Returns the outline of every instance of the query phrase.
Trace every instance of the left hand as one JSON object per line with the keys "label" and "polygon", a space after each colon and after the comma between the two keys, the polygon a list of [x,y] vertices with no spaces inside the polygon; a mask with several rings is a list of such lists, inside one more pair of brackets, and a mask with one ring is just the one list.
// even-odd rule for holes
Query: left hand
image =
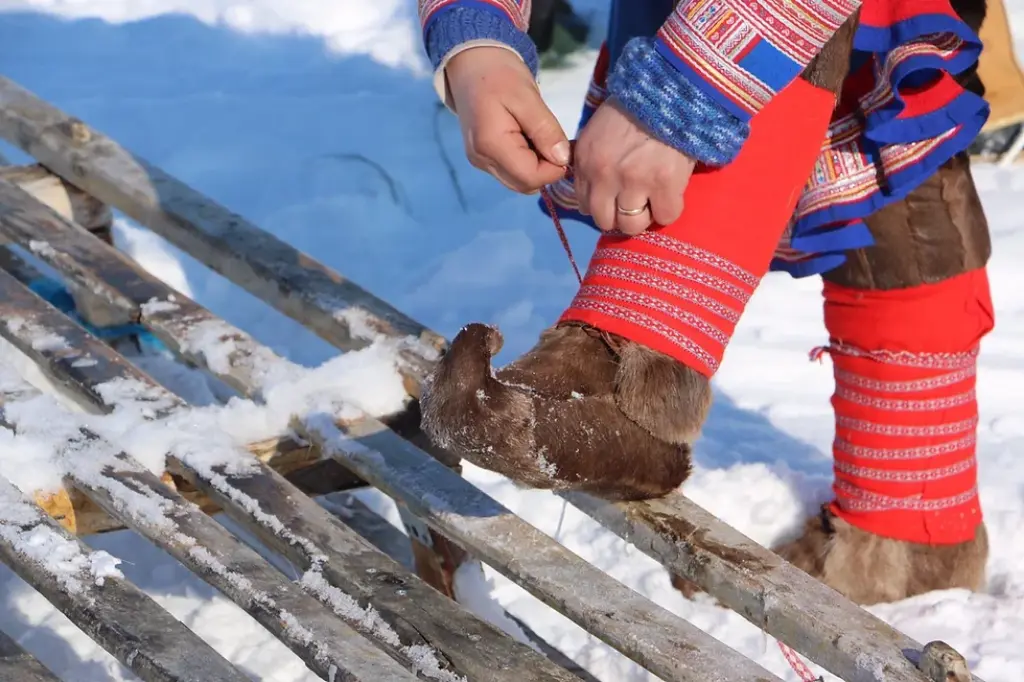
{"label": "left hand", "polygon": [[[581,212],[591,216],[602,231],[618,230],[629,235],[641,234],[654,223],[666,225],[678,219],[683,209],[683,193],[697,162],[654,138],[612,99],[601,105],[580,133],[575,148],[573,170],[575,187]],[[627,214],[643,207],[644,211],[634,215]]]}

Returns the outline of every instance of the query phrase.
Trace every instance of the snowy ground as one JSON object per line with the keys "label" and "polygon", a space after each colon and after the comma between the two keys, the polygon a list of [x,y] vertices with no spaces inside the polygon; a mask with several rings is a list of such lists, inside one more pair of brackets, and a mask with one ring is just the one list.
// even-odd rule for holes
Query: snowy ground
{"label": "snowy ground", "polygon": [[[554,232],[530,199],[512,195],[464,162],[456,122],[438,110],[419,48],[412,0],[0,0],[0,72],[113,136],[123,144],[363,285],[448,337],[469,320],[497,323],[506,335],[505,360],[527,348],[574,293],[574,279]],[[829,492],[831,428],[829,367],[807,362],[807,350],[823,341],[818,283],[772,275],[756,294],[717,378],[717,401],[685,493],[758,541],[771,544],[793,529],[808,509]],[[1018,682],[1024,661],[1024,465],[1015,459],[1024,446],[1019,387],[1024,383],[1024,270],[1024,220],[1019,209],[1024,171],[975,170],[993,232],[995,252],[990,269],[999,325],[983,346],[979,379],[981,489],[992,542],[988,593],[942,592],[873,610],[919,640],[943,639],[963,652],[986,682]],[[467,466],[470,479],[529,521],[612,575],[789,679],[796,679],[773,644],[738,616],[702,602],[688,602],[670,588],[666,571],[573,509],[545,493],[518,491],[496,476]],[[122,571],[255,679],[289,682],[316,679],[298,660],[243,613],[141,538],[125,531],[90,540],[93,546],[133,560]],[[139,227],[121,220],[117,242],[147,268],[296,362],[313,367],[336,355],[333,349]],[[67,681],[96,682],[136,679],[16,577],[0,567],[0,626]],[[633,682],[655,679],[490,571],[492,597],[604,681]],[[543,87],[568,131],[574,130],[593,54],[571,69],[545,75]],[[580,262],[588,258],[594,236],[576,228],[570,235]],[[1024,37],[1024,0],[1009,0],[1018,36]],[[388,500],[367,496],[394,521],[398,519]],[[183,378],[162,365],[150,369],[167,381]],[[601,1],[577,2],[576,7],[600,7]]]}

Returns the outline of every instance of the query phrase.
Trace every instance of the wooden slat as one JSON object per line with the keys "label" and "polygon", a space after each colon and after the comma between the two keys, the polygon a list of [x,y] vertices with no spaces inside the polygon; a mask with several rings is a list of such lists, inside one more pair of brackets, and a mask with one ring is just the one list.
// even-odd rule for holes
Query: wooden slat
{"label": "wooden slat", "polygon": [[[224,508],[230,516],[304,570],[313,569],[329,583],[354,598],[363,609],[371,603],[397,635],[398,644],[377,632],[375,642],[404,658],[422,651],[411,647],[435,648],[438,660],[451,662],[453,669],[472,680],[492,682],[522,682],[523,678],[543,682],[566,682],[573,677],[546,658],[514,640],[423,583],[325,511],[270,468],[257,461],[241,475],[224,467],[192,467],[186,462],[174,460],[170,464]],[[0,270],[0,334],[34,361],[54,380],[75,391],[83,405],[95,412],[106,412],[115,406],[103,403],[96,386],[116,380],[133,381],[147,390],[154,418],[167,417],[186,405],[117,355],[109,346],[94,338],[29,291],[9,275]],[[315,593],[329,603],[338,599],[338,591]],[[366,624],[354,619],[350,623],[362,631]],[[39,343],[40,339],[60,339],[62,343]],[[76,362],[87,357],[92,363]]]}
{"label": "wooden slat", "polygon": [[33,656],[24,650],[14,641],[4,633],[0,631],[0,682],[61,682],[56,676],[47,669]]}
{"label": "wooden slat", "polygon": [[[418,516],[617,649],[666,680],[704,680],[724,667],[737,673],[735,679],[776,679],[770,673],[696,628],[622,585],[529,525],[376,420],[367,418],[346,426],[346,436],[334,429],[331,420],[302,423],[311,440],[358,474],[410,508]],[[288,375],[292,366],[255,341],[141,271],[139,267],[96,240],[86,239],[63,220],[16,189],[0,183],[0,206],[17,207],[0,216],[0,229],[20,242],[48,241],[58,248],[42,250],[39,255],[69,276],[85,278],[109,289],[109,299],[121,306],[137,305],[142,311],[141,321],[167,344],[245,394],[258,397],[269,380]],[[273,506],[272,512],[290,528],[301,528],[313,510],[300,508],[314,503],[272,493],[250,477],[235,483],[242,492]],[[59,380],[70,386],[83,382],[82,395],[91,402],[95,383],[131,374],[115,359],[84,369],[62,362]],[[189,323],[216,324],[231,352],[207,354],[210,348],[193,348],[195,329]],[[219,493],[213,485],[204,491],[216,498]],[[270,543],[274,538],[264,530],[260,536]],[[565,575],[573,575],[572,585],[566,584]],[[112,273],[103,284],[101,274]],[[84,348],[77,339],[70,346]],[[46,353],[35,355],[45,362]]]}
{"label": "wooden slat", "polygon": [[[69,182],[136,219],[204,263],[342,349],[359,348],[381,337],[397,341],[399,366],[408,395],[419,398],[421,384],[446,341],[380,299],[157,168],[120,147],[114,141],[64,113],[7,79],[0,78],[0,136],[25,150]],[[463,560],[458,549],[417,520],[408,517],[406,524],[419,530],[411,539],[420,575],[451,597],[451,579],[457,564]],[[429,453],[438,456],[435,448],[426,448]]]}
{"label": "wooden slat", "polygon": [[[320,495],[366,486],[364,482],[333,460],[322,458],[318,449],[311,444],[298,441],[290,435],[272,438],[249,444],[246,448],[258,459],[264,462],[295,485],[305,494]],[[89,498],[74,490],[61,490],[41,493],[35,501],[74,535],[82,536],[124,529],[123,525],[96,506]],[[7,247],[0,245],[0,268],[15,276],[23,284],[29,285],[44,275]],[[220,507],[188,482],[180,479],[173,481],[179,494],[198,505],[209,515],[220,511]],[[134,318],[138,318],[138,312],[132,311]],[[0,228],[0,238],[5,233]]]}
{"label": "wooden slat", "polygon": [[[328,508],[363,537],[400,564],[408,568],[414,567],[407,536],[353,496],[347,496],[337,505],[332,505]],[[601,682],[578,664],[545,640],[526,623],[514,615],[505,611],[505,616],[516,623],[530,641],[535,645],[551,660],[585,682]]]}
{"label": "wooden slat", "polygon": [[[38,591],[89,636],[146,682],[205,682],[213,679],[228,682],[251,682],[247,676],[235,668],[208,645],[127,580],[107,576],[100,585],[90,570],[90,557],[95,555],[90,549],[65,531],[5,479],[0,478],[0,560]],[[43,542],[58,545],[68,553],[61,570],[54,571],[39,557],[23,553],[29,537],[37,547]],[[77,557],[78,563],[69,562]]]}
{"label": "wooden slat", "polygon": [[[840,646],[837,653],[830,653],[836,645],[829,645],[813,627],[791,631],[780,627],[770,618],[766,623],[752,619],[760,628],[767,625],[768,631],[834,672],[837,667],[849,674],[861,669],[866,659],[851,651],[843,652]],[[910,642],[906,637],[851,603],[840,598],[843,613],[871,626],[870,630],[875,634],[867,643],[872,649],[873,655],[902,671],[906,680],[921,680],[920,676],[904,657],[902,644]],[[238,349],[240,362],[229,359],[228,367],[211,367],[213,371],[244,393],[257,395],[268,371],[266,365],[268,358],[257,345],[243,343],[244,335],[240,333],[231,339],[233,348]],[[393,434],[371,420],[348,426],[346,435],[361,434],[364,438],[368,434],[385,443],[389,449],[394,445]],[[721,574],[704,588],[726,604],[751,617],[743,605],[729,599],[728,592],[732,588],[731,575]],[[182,330],[167,329],[167,322],[158,314],[143,321],[165,331],[170,346],[183,346]],[[797,571],[816,592],[810,592],[819,600],[825,599],[832,600],[838,595]],[[717,525],[694,525],[695,532],[707,533],[727,527],[708,515]],[[650,533],[657,535],[666,531],[641,515]],[[799,613],[801,600],[794,598],[786,603],[786,609]],[[379,479],[373,477],[370,481],[404,501],[403,495],[387,489]],[[669,534],[660,536],[669,547],[679,542],[675,536]],[[368,476],[365,472],[342,457],[344,462],[362,476]],[[734,571],[742,571],[743,567],[732,556],[730,565]],[[193,356],[192,360],[201,365],[210,365],[206,358]],[[679,522],[687,522],[684,516]],[[815,658],[824,655],[825,659]]]}
{"label": "wooden slat", "polygon": [[66,180],[145,225],[230,280],[312,329],[327,341],[343,349],[360,348],[381,335],[415,340],[405,355],[411,379],[408,387],[414,391],[429,365],[425,364],[445,344],[444,339],[362,288],[135,155],[101,133],[57,109],[7,78],[0,77],[0,137],[31,155]]}
{"label": "wooden slat", "polygon": [[754,624],[808,656],[846,682],[906,681],[925,682],[927,678],[915,666],[923,646],[732,528],[680,494],[641,503],[611,503],[580,493],[564,495],[571,503],[672,571],[690,580]]}
{"label": "wooden slat", "polygon": [[[109,514],[141,534],[232,600],[284,643],[322,678],[350,682],[411,681],[416,678],[298,587],[287,581],[273,566],[194,505],[185,500],[130,457],[91,432],[81,428],[64,446],[70,458],[87,454],[91,460],[81,469],[70,461],[69,481]],[[31,391],[11,376],[11,371],[0,366],[0,408],[31,398]],[[55,418],[73,419],[72,415],[53,406]],[[0,426],[13,427],[5,422],[0,410]]]}

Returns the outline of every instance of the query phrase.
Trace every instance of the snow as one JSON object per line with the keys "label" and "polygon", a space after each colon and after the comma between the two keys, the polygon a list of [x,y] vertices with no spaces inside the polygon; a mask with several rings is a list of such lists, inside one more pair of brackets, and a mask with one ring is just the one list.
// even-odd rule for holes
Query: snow
{"label": "snow", "polygon": [[[416,32],[415,3],[407,0],[0,0],[3,73],[450,338],[467,321],[498,324],[506,340],[499,363],[527,349],[569,300],[577,285],[556,234],[530,197],[515,196],[465,162],[457,123],[438,108]],[[54,424],[52,399],[42,399],[16,416],[35,435],[18,438],[0,430],[0,472],[25,491],[52,487],[63,466],[56,444],[73,426],[88,425],[156,472],[168,451],[196,459],[286,431],[288,414],[348,406],[373,414],[385,413],[402,399],[393,345],[379,344],[345,355],[131,221],[117,219],[118,245],[161,279],[296,364],[270,382],[263,406],[231,396],[233,392],[159,356],[140,359],[140,368],[194,404],[173,416],[175,428],[146,426],[145,416],[168,408],[167,396],[152,396],[133,384],[109,385],[107,396],[124,404],[111,417],[75,416]],[[823,342],[819,282],[770,276],[754,296],[715,381],[716,403],[696,452],[696,469],[685,494],[760,543],[773,544],[795,532],[802,518],[829,494],[831,427],[829,364],[807,363],[807,351]],[[1024,417],[1019,409],[1024,372],[1024,303],[1017,293],[1024,288],[1024,223],[1019,210],[1024,170],[977,166],[974,174],[987,211],[995,247],[990,269],[998,326],[983,345],[978,376],[980,487],[992,545],[988,590],[977,595],[953,589],[870,609],[919,641],[942,639],[959,650],[985,682],[1011,682],[1024,667],[1024,528]],[[133,532],[124,531],[87,539],[96,552],[87,562],[44,534],[20,539],[74,580],[101,579],[122,573],[255,679],[301,682],[317,679],[299,660],[241,610]],[[521,490],[498,476],[466,464],[467,478],[572,551],[788,680],[796,679],[772,641],[740,617],[699,598],[689,602],[672,589],[664,569],[560,499],[543,492]],[[0,626],[65,680],[104,682],[137,679],[12,573],[0,566]],[[499,604],[602,680],[637,682],[655,679],[494,572],[465,569],[456,587],[480,617],[523,636],[495,606]],[[544,76],[542,88],[566,129],[574,131],[593,56],[591,52]],[[226,360],[231,344],[217,345],[223,328],[207,327],[192,340],[217,363]],[[586,261],[595,241],[589,230],[567,226],[577,261]],[[395,504],[374,492],[359,492],[360,498],[401,528]],[[1024,0],[1009,0],[1020,51],[1024,51]],[[297,577],[307,589],[324,589],[315,570]],[[175,301],[151,301],[148,314],[171,313]],[[38,347],[62,349],[62,340],[41,332]],[[574,0],[573,5],[600,13],[602,2]],[[25,362],[0,345],[0,355],[26,370]],[[46,378],[28,369],[25,376],[43,386]],[[2,148],[15,164],[28,157]]]}

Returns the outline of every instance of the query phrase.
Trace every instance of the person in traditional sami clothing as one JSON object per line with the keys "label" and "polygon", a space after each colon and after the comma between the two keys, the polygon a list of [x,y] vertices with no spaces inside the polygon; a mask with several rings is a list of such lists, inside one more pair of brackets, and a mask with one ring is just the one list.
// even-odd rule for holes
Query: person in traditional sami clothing
{"label": "person in traditional sami clothing", "polygon": [[990,252],[988,230],[965,152],[989,114],[976,73],[985,0],[613,0],[608,35],[598,60],[573,150],[536,88],[537,53],[526,35],[530,0],[420,0],[424,42],[435,68],[439,93],[459,117],[471,162],[521,193],[545,189],[561,217],[580,219],[603,231],[578,293],[562,316],[527,354],[495,373],[489,363],[502,344],[498,330],[474,323],[462,329],[423,391],[423,428],[437,445],[526,486],[582,490],[611,499],[651,499],[676,489],[690,472],[690,448],[709,412],[712,379],[749,297],[769,269],[822,278],[825,324],[835,379],[834,497],[794,540],[776,551],[856,602],[876,604],[940,588],[982,589],[988,546],[977,490],[975,374],[979,342],[995,324],[985,268]]}

